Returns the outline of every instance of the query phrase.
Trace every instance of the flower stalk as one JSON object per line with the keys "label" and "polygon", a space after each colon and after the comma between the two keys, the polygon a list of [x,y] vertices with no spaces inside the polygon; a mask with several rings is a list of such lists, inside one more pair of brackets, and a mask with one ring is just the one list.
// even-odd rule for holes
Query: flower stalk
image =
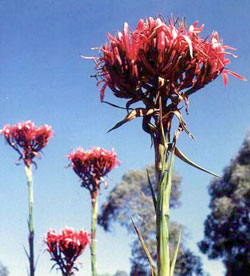
{"label": "flower stalk", "polygon": [[4,126],[0,133],[4,135],[6,142],[18,153],[19,157],[18,161],[23,161],[27,180],[28,192],[28,203],[29,207],[28,224],[29,236],[28,234],[29,252],[25,251],[29,261],[29,276],[35,276],[34,247],[34,232],[33,209],[33,189],[32,168],[32,164],[34,164],[36,168],[37,166],[33,158],[40,158],[39,152],[47,145],[52,135],[52,128],[48,125],[44,125],[37,127],[31,120],[24,122],[11,126],[8,124]]}
{"label": "flower stalk", "polygon": [[28,275],[33,276],[35,275],[34,253],[34,231],[33,212],[33,205],[34,201],[33,196],[33,184],[32,171],[32,167],[30,164],[29,166],[25,165],[25,170],[27,179],[28,189],[29,210],[29,215],[28,224],[29,234],[28,238],[29,248],[29,254],[28,259],[29,257],[30,274]]}
{"label": "flower stalk", "polygon": [[169,233],[170,229],[169,218],[170,220],[170,198],[172,183],[172,177],[174,157],[174,152],[173,154],[174,149],[172,147],[172,151],[167,171],[164,174],[163,179],[161,183],[159,183],[159,193],[160,195],[158,201],[159,201],[160,209],[159,213],[160,213],[159,231],[160,241],[158,247],[160,249],[158,253],[159,258],[158,259],[158,275],[163,275],[170,276],[170,273],[172,265],[170,262],[171,257],[170,256],[170,249],[169,245],[170,241],[169,239],[170,235]]}
{"label": "flower stalk", "polygon": [[91,243],[90,247],[91,255],[91,266],[92,276],[97,276],[96,259],[96,225],[98,213],[98,197],[100,189],[100,184],[103,183],[106,189],[108,185],[104,178],[115,166],[120,164],[116,157],[116,154],[113,149],[108,151],[99,147],[95,147],[86,151],[81,148],[71,152],[68,156],[68,158],[71,162],[70,167],[71,165],[74,171],[78,176],[81,180],[81,186],[89,190],[91,198],[91,208],[92,212],[91,221]]}
{"label": "flower stalk", "polygon": [[[92,241],[90,246],[91,254],[91,266],[92,276],[97,276],[96,265],[96,225],[98,213],[98,200],[99,188],[95,191],[96,192],[91,193],[91,201],[92,209],[91,228],[91,239]],[[96,187],[99,187],[99,182],[100,181],[96,181]]]}
{"label": "flower stalk", "polygon": [[[156,169],[158,177],[158,190],[157,199],[156,218],[156,222],[157,244],[157,259],[158,275],[162,275],[167,276],[169,275],[169,266],[170,268],[169,259],[169,231],[168,227],[169,223],[169,200],[165,191],[166,189],[165,165],[166,161],[164,160],[166,156],[164,147],[160,142],[158,146],[159,162],[156,163]],[[159,165],[161,166],[159,169]]]}
{"label": "flower stalk", "polygon": [[[157,244],[157,276],[170,276],[171,267],[170,256],[169,236],[170,204],[170,198],[172,182],[172,178],[174,155],[175,142],[170,143],[170,129],[165,128],[162,122],[162,99],[160,96],[159,99],[160,112],[159,119],[159,126],[157,130],[158,135],[156,135],[154,140],[155,148],[155,168],[156,178],[158,190],[157,196],[156,213],[156,222]],[[177,138],[177,133],[174,137],[175,141]]]}

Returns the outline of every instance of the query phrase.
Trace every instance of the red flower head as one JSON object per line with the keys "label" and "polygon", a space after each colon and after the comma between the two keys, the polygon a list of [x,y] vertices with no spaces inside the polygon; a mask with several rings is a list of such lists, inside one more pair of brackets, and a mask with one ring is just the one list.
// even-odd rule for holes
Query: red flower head
{"label": "red flower head", "polygon": [[47,145],[49,140],[52,135],[52,130],[51,126],[47,125],[43,125],[39,127],[35,126],[34,122],[28,121],[16,124],[15,126],[5,125],[1,131],[9,145],[15,149],[19,154],[21,160],[22,158],[27,166],[31,165],[32,161],[34,157],[40,157],[38,152],[42,150],[42,148]]}
{"label": "red flower head", "polygon": [[47,245],[47,250],[51,256],[51,260],[55,261],[61,271],[63,275],[68,275],[66,276],[74,275],[73,270],[77,270],[77,267],[75,265],[77,258],[81,255],[85,248],[87,244],[90,244],[90,235],[82,230],[80,232],[76,232],[73,228],[67,228],[67,227],[60,232],[62,233],[58,233],[54,230],[49,230],[45,238],[45,242]]}
{"label": "red flower head", "polygon": [[96,189],[99,189],[99,184],[100,180],[106,183],[103,177],[110,172],[114,167],[120,163],[117,159],[116,154],[113,149],[107,151],[99,147],[95,147],[86,151],[79,147],[76,151],[72,151],[68,156],[68,158],[71,162],[71,165],[76,174],[79,176],[82,181],[82,186],[90,190],[90,192],[95,192]]}
{"label": "red flower head", "polygon": [[189,95],[197,91],[222,74],[226,86],[228,79],[228,73],[242,80],[247,80],[235,73],[228,70],[227,66],[230,62],[228,55],[235,56],[227,50],[236,50],[228,46],[223,45],[219,37],[217,32],[213,32],[210,38],[204,40],[200,36],[204,25],[198,26],[198,20],[191,26],[187,27],[184,20],[175,21],[173,16],[167,24],[163,18],[153,18],[151,17],[144,20],[140,19],[135,30],[131,30],[127,23],[124,24],[123,32],[118,31],[115,37],[108,33],[108,43],[100,48],[100,57],[93,57],[96,63],[97,74],[101,79],[98,84],[103,83],[101,90],[101,102],[104,98],[104,93],[107,86],[112,90],[115,96],[122,98],[128,99],[126,107],[129,110],[130,105],[139,101],[143,102],[146,108],[134,109],[134,113],[127,116],[125,120],[115,127],[117,127],[127,121],[139,116],[144,117],[143,127],[145,131],[152,132],[152,127],[149,123],[151,118],[159,119],[159,109],[162,109],[162,115],[166,115],[164,119],[166,123],[173,117],[173,112],[178,111],[177,105],[184,100],[187,108]]}

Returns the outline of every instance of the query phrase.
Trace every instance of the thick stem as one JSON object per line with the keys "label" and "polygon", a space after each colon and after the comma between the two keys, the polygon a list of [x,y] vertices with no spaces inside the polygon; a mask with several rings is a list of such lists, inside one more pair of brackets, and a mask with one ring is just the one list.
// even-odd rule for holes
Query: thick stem
{"label": "thick stem", "polygon": [[162,127],[162,131],[158,131],[158,135],[155,139],[155,164],[156,178],[158,190],[157,198],[156,219],[157,245],[157,258],[158,276],[172,276],[171,272],[175,268],[171,268],[170,255],[170,248],[169,244],[170,228],[169,220],[170,214],[170,198],[172,182],[172,177],[174,158],[174,151],[176,139],[175,137],[173,141],[171,147],[171,156],[169,159],[169,133],[165,133]]}
{"label": "thick stem", "polygon": [[92,203],[92,211],[91,230],[91,235],[92,237],[90,249],[91,251],[91,264],[92,276],[97,276],[96,265],[96,248],[95,244],[96,230],[96,225],[98,210],[98,197],[99,189],[98,189],[91,195]]}
{"label": "thick stem", "polygon": [[32,167],[30,164],[29,166],[25,165],[25,169],[27,180],[28,188],[29,208],[29,216],[28,223],[29,235],[28,239],[29,245],[29,262],[30,272],[29,270],[30,276],[34,276],[35,274],[34,255],[34,233],[33,214],[33,186],[32,171]]}
{"label": "thick stem", "polygon": [[155,146],[155,151],[156,157],[155,162],[157,185],[158,189],[157,200],[156,223],[157,241],[157,258],[158,276],[170,276],[170,260],[169,237],[169,196],[166,191],[167,187],[167,177],[168,179],[167,162],[168,158],[167,153],[165,137],[163,136],[162,132],[156,139]]}

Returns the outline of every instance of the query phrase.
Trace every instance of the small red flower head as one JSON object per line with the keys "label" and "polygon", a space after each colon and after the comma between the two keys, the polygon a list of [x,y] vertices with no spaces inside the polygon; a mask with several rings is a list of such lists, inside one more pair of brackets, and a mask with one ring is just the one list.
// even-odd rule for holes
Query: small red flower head
{"label": "small red flower head", "polygon": [[77,258],[81,255],[85,248],[88,243],[89,245],[91,240],[90,235],[82,230],[81,229],[79,233],[73,230],[75,229],[67,227],[60,232],[62,233],[58,233],[54,230],[49,230],[45,238],[45,242],[47,245],[47,250],[51,256],[51,260],[56,262],[63,275],[74,275],[73,270],[77,270],[77,267],[75,266]]}
{"label": "small red flower head", "polygon": [[82,181],[82,186],[83,186],[90,190],[90,192],[94,192],[99,186],[100,179],[105,185],[105,180],[102,178],[106,175],[117,165],[119,165],[119,161],[117,159],[116,154],[113,149],[108,151],[99,147],[95,147],[86,151],[79,147],[76,151],[72,151],[68,156],[68,158],[71,162],[71,165],[76,174],[79,176]]}
{"label": "small red flower head", "polygon": [[49,140],[52,135],[52,130],[51,126],[47,125],[43,125],[39,127],[35,126],[34,122],[28,121],[16,124],[15,126],[5,125],[1,131],[9,145],[15,149],[19,154],[21,160],[22,158],[27,166],[34,162],[32,161],[34,157],[40,157],[38,152],[42,150],[42,148],[47,145]]}

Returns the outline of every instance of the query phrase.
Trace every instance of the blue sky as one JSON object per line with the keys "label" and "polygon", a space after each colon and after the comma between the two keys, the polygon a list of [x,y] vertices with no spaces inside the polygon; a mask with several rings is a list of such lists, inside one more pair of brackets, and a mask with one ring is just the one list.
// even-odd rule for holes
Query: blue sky
{"label": "blue sky", "polygon": [[[176,16],[186,17],[187,23],[191,24],[197,19],[206,25],[203,32],[204,38],[214,30],[218,30],[225,43],[238,49],[236,53],[239,57],[233,60],[229,68],[249,79],[250,67],[250,35],[249,18],[250,2],[246,0],[236,1],[211,0],[207,1],[192,0],[158,1],[143,0],[134,1],[100,0],[92,1],[62,0],[58,1],[0,0],[1,19],[0,30],[0,127],[8,123],[12,124],[30,119],[38,125],[47,123],[53,126],[55,136],[44,150],[44,154],[38,162],[38,170],[34,171],[34,180],[36,252],[41,251],[36,276],[48,274],[51,265],[48,254],[43,252],[42,235],[50,228],[60,229],[67,225],[90,230],[90,201],[88,192],[81,188],[77,177],[70,168],[66,169],[67,155],[71,150],[80,146],[86,149],[96,145],[108,149],[114,147],[121,162],[121,166],[110,174],[108,181],[111,189],[128,169],[140,169],[153,162],[153,152],[150,146],[150,139],[141,129],[141,120],[134,121],[111,133],[105,133],[125,114],[121,111],[100,103],[95,80],[88,77],[95,72],[91,61],[81,59],[80,55],[94,55],[90,48],[106,43],[106,32],[113,33],[122,27],[126,20],[133,28],[141,17],[152,16],[160,14],[166,17],[172,13]],[[249,82],[244,82],[229,76],[229,85],[225,88],[221,77],[190,98],[190,115],[185,117],[189,129],[197,139],[196,143],[183,134],[178,142],[180,149],[196,162],[218,173],[222,173],[223,169],[236,154],[245,136],[250,124],[250,103]],[[17,157],[15,152],[5,144],[3,137],[0,146],[0,164],[1,168],[0,181],[0,217],[1,221],[0,234],[0,260],[9,268],[11,276],[26,276],[27,262],[22,245],[27,245],[27,188],[23,166],[15,166]],[[203,223],[209,211],[208,207],[209,199],[207,188],[211,177],[176,160],[175,169],[183,176],[182,189],[182,207],[172,213],[172,219],[184,224],[189,234],[188,246],[198,254],[196,243],[203,237]],[[129,270],[129,239],[124,229],[116,226],[113,233],[104,233],[99,227],[97,234],[97,251],[98,271],[112,273],[119,269]],[[223,266],[218,262],[209,261],[203,256],[204,268],[214,276],[223,276]],[[83,265],[80,275],[90,275],[89,253],[87,249],[81,258]],[[107,90],[106,99],[117,103],[111,92]],[[99,203],[104,201],[108,191],[103,191]],[[48,275],[58,275],[55,270]]]}

